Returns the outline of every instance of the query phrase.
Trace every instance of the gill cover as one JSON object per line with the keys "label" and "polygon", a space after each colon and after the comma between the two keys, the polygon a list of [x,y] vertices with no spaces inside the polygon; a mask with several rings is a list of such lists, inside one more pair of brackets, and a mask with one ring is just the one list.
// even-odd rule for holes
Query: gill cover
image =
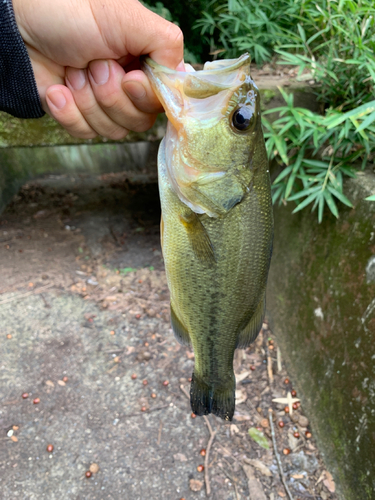
{"label": "gill cover", "polygon": [[166,137],[164,141],[166,169],[170,185],[181,201],[198,214],[205,213],[212,217],[217,217],[226,213],[235,205],[240,202],[250,189],[253,175],[252,168],[252,153],[260,130],[259,107],[259,91],[250,76],[250,56],[246,54],[237,59],[205,63],[203,70],[195,71],[187,64],[188,72],[175,71],[159,65],[149,58],[144,59],[143,68],[150,79],[153,87],[164,108],[169,120]]}

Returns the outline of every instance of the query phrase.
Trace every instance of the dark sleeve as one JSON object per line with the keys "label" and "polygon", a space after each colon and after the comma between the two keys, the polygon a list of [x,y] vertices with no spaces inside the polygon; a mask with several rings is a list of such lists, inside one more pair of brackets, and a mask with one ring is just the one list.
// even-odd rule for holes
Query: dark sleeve
{"label": "dark sleeve", "polygon": [[0,0],[0,110],[4,111],[18,118],[38,118],[44,115],[39,96],[30,59],[27,50],[20,34],[16,23],[11,0]]}

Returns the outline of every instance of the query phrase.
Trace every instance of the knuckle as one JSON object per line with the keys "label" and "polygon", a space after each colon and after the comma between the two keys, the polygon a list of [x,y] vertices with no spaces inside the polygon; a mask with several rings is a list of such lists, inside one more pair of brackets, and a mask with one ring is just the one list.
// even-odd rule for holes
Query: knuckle
{"label": "knuckle", "polygon": [[112,140],[121,140],[125,138],[128,135],[129,131],[123,128],[117,128],[110,132],[105,134],[105,137]]}
{"label": "knuckle", "polygon": [[133,123],[131,129],[135,132],[144,132],[150,129],[154,123],[156,119],[156,117],[145,117],[147,118],[143,118],[137,122]]}

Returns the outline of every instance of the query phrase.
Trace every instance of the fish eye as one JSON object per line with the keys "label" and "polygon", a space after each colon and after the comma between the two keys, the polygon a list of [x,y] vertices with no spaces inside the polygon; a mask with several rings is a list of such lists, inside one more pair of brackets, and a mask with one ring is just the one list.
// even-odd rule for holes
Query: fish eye
{"label": "fish eye", "polygon": [[252,107],[244,105],[235,110],[232,116],[232,123],[235,129],[242,131],[248,130],[254,123],[255,119],[255,115],[254,115]]}

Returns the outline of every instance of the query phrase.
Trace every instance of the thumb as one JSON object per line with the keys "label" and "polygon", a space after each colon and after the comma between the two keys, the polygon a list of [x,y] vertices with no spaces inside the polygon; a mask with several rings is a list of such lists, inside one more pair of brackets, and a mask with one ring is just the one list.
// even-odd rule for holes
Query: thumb
{"label": "thumb", "polygon": [[[176,25],[168,21],[146,8],[142,4],[138,3],[138,10],[133,12],[135,22],[132,23],[125,28],[126,44],[127,51],[132,55],[137,57],[148,54],[157,63],[168,67],[174,69],[182,63],[183,59],[183,34],[180,28]],[[183,66],[179,69],[183,70]]]}

